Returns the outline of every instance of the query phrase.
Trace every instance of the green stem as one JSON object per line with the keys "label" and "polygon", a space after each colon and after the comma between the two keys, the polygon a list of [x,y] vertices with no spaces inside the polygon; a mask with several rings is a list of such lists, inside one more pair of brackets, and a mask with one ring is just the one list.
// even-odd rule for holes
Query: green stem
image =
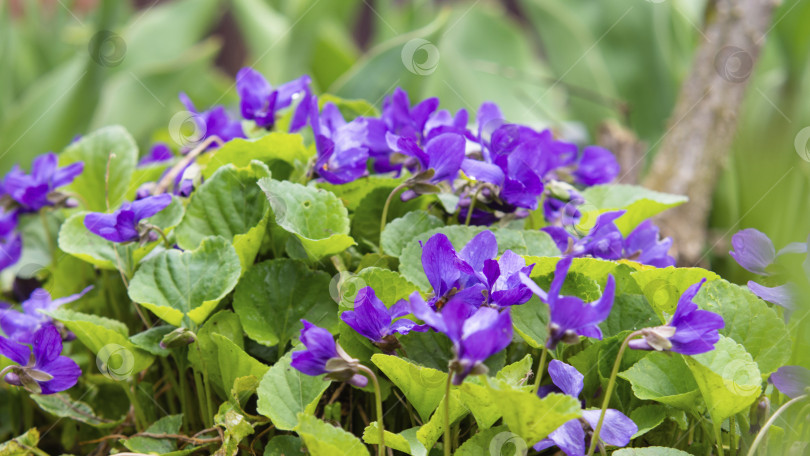
{"label": "green stem", "polygon": [[616,379],[621,363],[622,356],[628,345],[630,340],[635,337],[641,335],[641,331],[636,331],[627,336],[620,348],[609,379],[605,393],[605,397],[602,404],[600,416],[596,428],[592,437],[591,442],[587,456],[593,456],[594,453],[599,441],[599,437],[605,416],[616,381]]}
{"label": "green stem", "polygon": [[480,184],[476,189],[475,193],[471,200],[470,205],[468,208],[468,212],[465,221],[465,226],[469,226],[471,221],[472,215],[474,211],[475,205],[479,196],[481,189]]}
{"label": "green stem", "polygon": [[769,428],[771,427],[778,417],[781,414],[789,407],[794,404],[810,397],[810,395],[807,394],[799,396],[785,403],[774,413],[760,430],[750,448],[746,456],[754,456],[759,445],[766,435]]}
{"label": "green stem", "polygon": [[140,433],[146,428],[147,422],[139,405],[137,398],[137,394],[133,391],[132,386],[129,382],[125,382],[122,386],[128,398],[132,405],[134,411],[136,428]]}
{"label": "green stem", "polygon": [[452,376],[452,372],[448,372],[448,376],[446,384],[444,403],[444,414],[443,418],[444,432],[443,446],[444,456],[452,456],[452,433],[450,427],[450,395]]}
{"label": "green stem", "polygon": [[714,425],[713,423],[715,438],[719,456],[724,456],[724,450],[721,425],[720,424]]}
{"label": "green stem", "polygon": [[[380,228],[380,238],[386,225],[388,215],[389,207],[394,196],[400,191],[409,185],[403,182],[392,190],[392,191],[387,198],[383,208],[381,219]],[[380,252],[382,252],[382,247],[380,243]]]}
{"label": "green stem", "polygon": [[196,369],[192,369],[192,374],[194,379],[196,392],[200,410],[200,417],[202,422],[205,427],[209,427],[208,423],[211,418],[209,409],[207,408],[208,403],[204,397],[205,391],[203,384],[202,378],[202,374],[198,371]]}
{"label": "green stem", "polygon": [[735,419],[734,415],[729,417],[729,434],[730,434],[729,438],[730,452],[732,456],[736,456],[737,453],[736,448],[736,428]]}
{"label": "green stem", "polygon": [[366,375],[372,382],[374,387],[376,407],[377,420],[379,432],[378,456],[384,456],[385,452],[384,427],[383,420],[382,401],[381,392],[378,380],[374,372],[365,366],[359,364],[358,369]]}
{"label": "green stem", "polygon": [[544,344],[542,351],[539,365],[538,366],[536,378],[533,390],[533,393],[536,394],[539,389],[543,376],[545,363],[547,359],[548,353],[548,348]]}

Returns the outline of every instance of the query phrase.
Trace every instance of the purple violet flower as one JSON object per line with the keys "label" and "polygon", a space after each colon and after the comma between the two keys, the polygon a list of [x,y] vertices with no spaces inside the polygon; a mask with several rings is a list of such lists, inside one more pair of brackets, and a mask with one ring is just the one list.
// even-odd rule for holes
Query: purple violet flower
{"label": "purple violet flower", "polygon": [[6,367],[0,372],[0,376],[10,385],[22,386],[32,393],[41,394],[51,394],[67,390],[76,384],[81,373],[80,367],[69,357],[61,356],[62,348],[62,340],[58,330],[52,326],[48,325],[43,327],[34,334],[32,343],[33,350],[27,346],[0,336],[0,353],[17,364]]}
{"label": "purple violet flower", "polygon": [[720,337],[718,330],[724,328],[724,321],[722,317],[714,312],[698,309],[698,305],[692,301],[702,286],[706,281],[705,277],[699,282],[689,287],[679,299],[675,313],[667,325],[651,328],[645,328],[640,331],[644,338],[631,340],[628,345],[630,348],[642,350],[671,351],[685,355],[692,355],[704,353],[713,350]]}
{"label": "purple violet flower", "polygon": [[538,295],[542,301],[548,304],[550,310],[549,337],[546,343],[547,348],[554,349],[560,341],[570,344],[577,344],[580,336],[602,339],[602,332],[598,325],[608,317],[613,304],[615,288],[615,281],[612,275],[608,276],[605,288],[601,297],[597,302],[587,303],[574,296],[561,296],[560,293],[572,261],[572,257],[564,257],[557,263],[553,280],[547,293],[543,290],[529,277],[521,273],[521,280],[533,293]]}
{"label": "purple violet flower", "polygon": [[46,206],[52,206],[67,199],[66,197],[55,190],[72,182],[84,170],[84,165],[81,161],[61,168],[58,167],[58,159],[55,153],[47,153],[34,159],[32,166],[32,171],[30,175],[25,174],[17,164],[5,177],[3,184],[4,192],[19,205],[24,212],[35,212]]}
{"label": "purple violet flower", "polygon": [[149,153],[140,159],[138,163],[138,167],[141,167],[164,163],[174,158],[174,155],[168,145],[159,141],[152,146]]}
{"label": "purple violet flower", "polygon": [[16,231],[18,220],[17,210],[5,210],[0,207],[0,271],[17,263],[21,257],[23,244],[21,235]]}
{"label": "purple violet flower", "polygon": [[453,344],[454,357],[450,364],[450,370],[453,375],[452,383],[459,386],[467,376],[485,374],[487,369],[483,362],[488,358],[506,348],[512,342],[512,323],[508,308],[502,311],[487,307],[477,307],[457,296],[452,298],[442,307],[441,312],[434,311],[424,300],[417,291],[409,297],[412,313],[435,331],[445,334]]}
{"label": "purple violet flower", "polygon": [[419,173],[431,169],[435,172],[429,180],[433,183],[455,179],[460,169],[465,156],[465,137],[456,133],[443,133],[435,136],[426,142],[423,149],[414,138],[398,136],[388,132],[385,138],[390,149],[413,159],[406,161],[405,166],[409,168],[418,168]]}
{"label": "purple violet flower", "polygon": [[742,267],[755,274],[766,276],[771,274],[765,270],[776,260],[776,251],[772,242],[766,234],[752,228],[739,231],[732,236],[732,243],[733,249],[729,253]]}
{"label": "purple violet flower", "polygon": [[151,217],[166,208],[172,202],[172,195],[162,194],[138,200],[132,203],[124,202],[119,209],[110,214],[90,212],[85,216],[84,225],[91,232],[109,241],[120,243],[137,241],[144,242],[157,239],[154,236],[150,237],[153,227],[143,220]]}
{"label": "purple violet flower", "polygon": [[[188,111],[194,114],[193,119],[201,133],[198,141],[201,142],[205,139],[212,136],[216,136],[224,143],[236,138],[245,138],[241,123],[238,119],[232,119],[223,106],[216,106],[203,112],[199,112],[189,97],[184,93],[180,93],[179,98]],[[218,144],[210,144],[209,149],[218,147]]]}
{"label": "purple violet flower", "polygon": [[389,309],[379,300],[371,287],[364,287],[356,294],[354,311],[346,311],[341,314],[341,319],[349,326],[363,336],[370,340],[385,352],[391,354],[395,352],[400,346],[395,334],[405,335],[412,331],[427,331],[427,326],[419,325],[411,320],[403,318],[397,319],[410,313],[410,306],[406,301],[402,300]]}
{"label": "purple violet flower", "polygon": [[359,361],[350,357],[335,341],[332,335],[325,329],[317,326],[305,320],[301,320],[304,326],[300,333],[300,340],[307,349],[293,352],[291,366],[307,375],[318,376],[327,373],[326,377],[333,380],[347,382],[361,389],[367,385],[368,379],[364,376],[359,374],[357,368]]}
{"label": "purple violet flower", "polygon": [[47,290],[40,288],[33,291],[28,299],[21,304],[22,312],[9,308],[0,310],[0,328],[7,337],[16,342],[26,344],[33,343],[35,333],[45,326],[56,326],[65,336],[65,340],[72,340],[75,336],[68,332],[51,318],[40,311],[54,311],[63,305],[78,300],[94,287],[89,285],[79,293],[56,299],[52,299],[50,294]]}
{"label": "purple violet flower", "polygon": [[[574,419],[567,422],[554,431],[546,438],[534,445],[534,450],[539,451],[556,446],[568,456],[585,456],[589,444],[584,427],[595,429],[600,418],[601,410],[582,410],[582,419]],[[541,398],[553,392],[565,394],[578,399],[584,385],[584,376],[572,366],[557,360],[552,360],[548,367],[548,372],[554,384],[542,386],[537,392]],[[638,430],[637,425],[629,418],[620,411],[613,409],[607,409],[600,434],[600,439],[606,444],[619,447],[628,445],[632,437]]]}
{"label": "purple violet flower", "polygon": [[668,254],[673,242],[669,237],[660,239],[659,228],[653,224],[651,220],[646,220],[634,229],[624,240],[624,257],[640,263],[662,268],[675,265],[675,259]]}
{"label": "purple violet flower", "polygon": [[[311,79],[308,75],[304,75],[299,78],[284,84],[274,89],[271,85],[260,73],[249,67],[245,67],[238,72],[236,78],[236,86],[240,99],[240,108],[243,118],[255,121],[257,126],[269,129],[275,124],[276,114],[279,110],[289,107],[296,98],[302,98],[293,117],[306,115],[305,111],[309,108],[308,100],[310,93],[310,87]],[[297,130],[301,125],[294,129],[291,124],[291,132]]]}
{"label": "purple violet flower", "polygon": [[589,146],[584,148],[576,168],[572,174],[576,183],[586,186],[591,186],[608,183],[614,180],[618,175],[620,171],[620,167],[613,153],[606,149],[596,146]]}
{"label": "purple violet flower", "polygon": [[479,275],[471,264],[480,264],[479,271],[483,269],[483,260],[494,257],[497,253],[497,245],[492,234],[485,231],[476,236],[467,244],[459,255],[445,234],[439,233],[433,235],[423,246],[421,259],[424,271],[433,289],[433,295],[429,302],[431,307],[439,310],[450,297],[458,297],[477,307],[483,304],[485,287]]}
{"label": "purple violet flower", "polygon": [[769,380],[779,391],[792,399],[806,394],[810,394],[810,370],[800,366],[790,365],[792,366],[783,366],[770,376]]}

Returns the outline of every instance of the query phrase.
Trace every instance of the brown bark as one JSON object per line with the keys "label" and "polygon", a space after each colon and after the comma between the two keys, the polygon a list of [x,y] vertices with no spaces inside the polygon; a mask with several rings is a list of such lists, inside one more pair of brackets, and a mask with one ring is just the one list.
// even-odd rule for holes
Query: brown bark
{"label": "brown bark", "polygon": [[666,134],[643,185],[659,191],[686,195],[691,199],[688,203],[664,213],[657,219],[664,233],[673,237],[679,264],[694,265],[702,260],[707,238],[707,227],[714,187],[734,137],[737,124],[737,116],[744,94],[771,23],[772,13],[778,1],[772,0],[716,0],[713,20],[704,29],[703,40],[697,51],[692,70],[683,85]]}

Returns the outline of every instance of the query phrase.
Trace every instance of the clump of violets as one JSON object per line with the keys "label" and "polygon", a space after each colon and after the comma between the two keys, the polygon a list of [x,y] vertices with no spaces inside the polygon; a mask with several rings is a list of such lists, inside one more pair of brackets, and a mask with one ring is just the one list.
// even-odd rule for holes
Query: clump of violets
{"label": "clump of violets", "polygon": [[50,325],[42,327],[34,333],[30,345],[16,342],[0,335],[0,353],[14,363],[0,371],[0,377],[8,384],[23,387],[31,393],[40,394],[53,394],[69,389],[76,384],[81,373],[80,367],[69,357],[61,356],[63,347],[62,340],[58,330]]}
{"label": "clump of violets", "polygon": [[488,358],[506,348],[512,340],[512,323],[508,309],[500,311],[489,307],[477,307],[458,297],[451,298],[438,313],[433,310],[417,291],[409,297],[412,313],[432,329],[447,336],[453,344],[453,357],[449,365],[453,384],[460,385],[467,376],[486,374],[488,370],[483,363]]}
{"label": "clump of violets", "polygon": [[18,222],[18,215],[16,211],[0,209],[0,271],[17,263],[22,255],[22,238],[16,230]]}
{"label": "clump of violets", "polygon": [[670,351],[686,355],[694,355],[703,353],[713,350],[720,337],[718,330],[724,328],[724,321],[722,317],[714,312],[698,309],[697,305],[693,300],[707,279],[703,279],[698,283],[690,286],[679,299],[676,310],[670,321],[666,325],[650,328],[645,328],[640,331],[642,338],[629,341],[628,346],[634,349],[643,350]]}
{"label": "clump of violets", "polygon": [[675,260],[667,253],[672,245],[672,238],[661,239],[658,228],[649,220],[640,224],[625,238],[615,224],[615,220],[622,216],[627,211],[614,211],[601,214],[597,217],[595,224],[587,233],[579,237],[570,232],[582,214],[575,213],[559,214],[563,226],[551,226],[542,228],[555,242],[563,255],[578,257],[587,256],[609,260],[628,259],[656,267],[666,267],[675,265]]}
{"label": "clump of violets", "polygon": [[293,352],[291,366],[303,373],[312,376],[317,376],[325,374],[327,378],[337,381],[346,382],[363,389],[368,383],[368,379],[359,373],[359,360],[350,357],[334,339],[332,335],[325,329],[317,326],[305,320],[301,320],[303,327],[300,333],[300,340],[306,349]]}
{"label": "clump of violets", "polygon": [[[806,242],[796,242],[788,244],[777,252],[771,240],[764,233],[752,228],[739,231],[731,237],[733,250],[728,252],[740,266],[753,273],[772,281],[774,265],[779,258],[786,254],[806,254],[810,245],[810,236]],[[793,309],[796,298],[796,291],[793,284],[789,283],[773,286],[766,286],[752,280],[747,284],[750,291],[762,299],[790,310]],[[810,276],[810,254],[803,265],[809,278]]]}
{"label": "clump of violets", "polygon": [[544,302],[548,305],[550,310],[549,335],[546,344],[547,349],[554,349],[560,341],[569,344],[578,344],[580,336],[602,339],[602,332],[598,325],[607,318],[613,305],[615,289],[615,281],[612,275],[608,276],[605,288],[599,300],[592,303],[587,303],[578,297],[560,295],[567,274],[572,262],[572,257],[563,257],[556,265],[553,279],[548,292],[541,289],[534,281],[524,274],[520,276],[523,283]]}
{"label": "clump of violets", "polygon": [[149,197],[130,203],[126,202],[122,204],[120,208],[112,213],[88,213],[84,219],[84,225],[91,232],[111,242],[122,243],[138,241],[142,244],[156,240],[158,236],[159,228],[148,223],[145,219],[153,216],[167,207],[172,202],[172,195],[162,194],[155,196]]}
{"label": "clump of violets", "polygon": [[40,288],[33,291],[28,299],[21,304],[21,311],[9,308],[0,311],[0,328],[7,337],[16,342],[26,344],[30,344],[34,342],[35,333],[45,327],[56,327],[65,340],[71,340],[76,337],[60,324],[44,313],[53,311],[65,304],[78,300],[94,287],[90,285],[78,293],[57,299],[53,299],[47,290]]}
{"label": "clump of violets", "polygon": [[64,167],[58,167],[58,159],[55,153],[48,153],[34,159],[31,170],[31,174],[25,174],[17,164],[3,179],[4,205],[7,209],[17,208],[22,212],[35,212],[45,207],[69,205],[68,196],[57,189],[70,183],[84,170],[84,164],[80,162],[73,163]]}
{"label": "clump of violets", "polygon": [[[551,433],[547,437],[533,446],[536,451],[541,451],[555,446],[568,456],[585,456],[590,440],[590,431],[597,427],[601,411],[597,409],[582,411],[582,418],[570,420]],[[584,376],[572,366],[557,360],[552,360],[548,366],[548,372],[553,383],[539,387],[537,394],[542,398],[551,393],[562,393],[578,399],[584,385]],[[632,437],[638,430],[637,425],[629,418],[620,411],[613,409],[607,409],[603,422],[599,439],[606,444],[618,447],[623,447],[629,444]]]}
{"label": "clump of violets", "polygon": [[372,287],[364,287],[358,293],[355,299],[354,310],[342,312],[341,318],[347,325],[368,339],[387,354],[392,354],[401,346],[395,334],[405,335],[412,331],[424,331],[428,328],[406,318],[400,318],[410,314],[410,306],[407,301],[400,301],[389,309],[376,295]]}

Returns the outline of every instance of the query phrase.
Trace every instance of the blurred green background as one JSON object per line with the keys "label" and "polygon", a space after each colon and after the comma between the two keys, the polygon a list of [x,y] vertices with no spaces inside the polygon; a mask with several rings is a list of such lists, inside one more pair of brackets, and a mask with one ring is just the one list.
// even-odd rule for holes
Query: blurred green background
{"label": "blurred green background", "polygon": [[[186,91],[201,109],[218,102],[234,108],[236,99],[232,76],[242,66],[254,66],[276,85],[308,72],[319,93],[330,92],[346,98],[365,98],[376,105],[398,85],[408,90],[413,100],[438,95],[445,109],[469,108],[472,112],[486,99],[498,102],[509,120],[538,126],[548,125],[595,143],[598,127],[611,118],[643,141],[647,165],[664,135],[682,82],[687,75],[705,23],[713,10],[711,0],[468,0],[464,1],[300,0],[107,0],[6,0],[0,3],[0,172],[18,163],[25,167],[33,157],[50,150],[59,151],[75,137],[107,124],[122,124],[131,131],[145,150],[156,137],[164,137],[171,116],[183,109],[176,95]],[[810,122],[810,1],[785,0],[775,13],[760,60],[753,71],[739,119],[739,129],[715,195],[711,221],[714,268],[739,282],[747,277],[727,256],[731,234],[744,227],[756,227],[770,235],[777,246],[804,239],[810,230],[810,165],[797,154],[795,138]]]}

